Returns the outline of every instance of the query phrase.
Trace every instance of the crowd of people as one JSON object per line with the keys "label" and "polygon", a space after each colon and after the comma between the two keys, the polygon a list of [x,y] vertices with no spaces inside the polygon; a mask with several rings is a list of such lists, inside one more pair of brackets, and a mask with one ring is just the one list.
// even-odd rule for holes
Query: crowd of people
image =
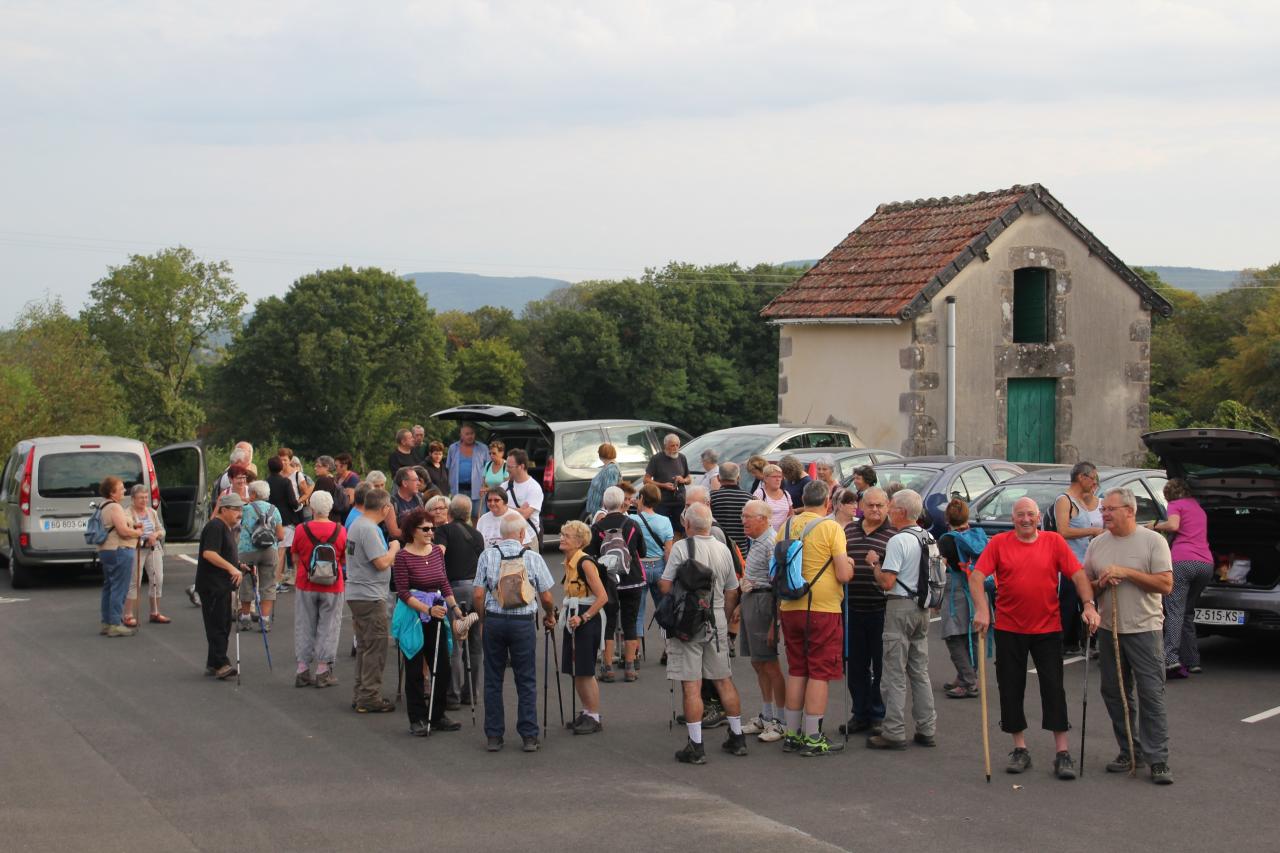
{"label": "crowd of people", "polygon": [[[678,686],[686,743],[674,756],[680,763],[705,764],[704,731],[727,724],[723,752],[744,757],[749,736],[807,758],[844,750],[851,735],[864,735],[866,748],[890,751],[937,745],[938,717],[929,665],[928,626],[937,620],[956,676],[941,687],[943,697],[981,699],[987,660],[994,652],[1000,728],[1013,740],[1006,771],[1021,774],[1033,766],[1023,705],[1030,659],[1041,698],[1041,727],[1053,734],[1053,775],[1075,779],[1063,682],[1064,659],[1095,649],[1103,697],[1120,751],[1106,769],[1117,773],[1147,766],[1153,782],[1171,783],[1164,681],[1200,671],[1190,614],[1212,568],[1204,514],[1181,480],[1168,482],[1169,518],[1154,530],[1137,524],[1134,493],[1122,488],[1099,494],[1096,467],[1080,462],[1053,508],[1057,531],[1046,529],[1034,499],[1020,498],[1013,507],[1013,530],[990,537],[969,524],[967,505],[956,498],[945,509],[949,530],[936,541],[919,524],[925,512],[920,495],[895,483],[879,486],[874,468],[859,467],[847,489],[836,481],[831,460],[819,460],[811,477],[794,458],[747,460],[745,488],[740,465],[706,451],[693,472],[674,434],[649,462],[641,484],[623,480],[614,446],[603,443],[582,516],[558,530],[565,574],[557,583],[541,553],[543,494],[524,449],[478,441],[476,427],[465,423],[451,445],[427,441],[421,425],[399,431],[386,470],[356,475],[349,454],[317,457],[312,480],[288,447],[266,460],[267,478],[259,479],[250,444],[240,443],[215,485],[216,506],[201,536],[192,602],[201,606],[207,641],[206,676],[225,680],[239,675],[227,651],[232,629],[271,631],[277,594],[294,592],[295,687],[333,687],[344,603],[355,634],[351,709],[360,714],[395,712],[382,678],[393,643],[410,735],[459,730],[447,712],[482,704],[487,749],[501,750],[506,733],[503,682],[510,668],[516,689],[516,731],[526,752],[541,748],[537,703],[539,628],[544,636],[544,728],[548,710],[548,658],[571,680],[569,729],[578,736],[605,730],[600,682],[637,682],[649,602],[661,631],[666,680]],[[142,566],[150,580],[152,622],[169,622],[160,612],[163,527],[141,492],[128,508],[119,479],[104,482],[102,633],[127,637],[133,629]],[[731,657],[749,659],[759,693],[745,698],[734,681]],[[834,732],[825,726],[834,681],[847,708]]]}

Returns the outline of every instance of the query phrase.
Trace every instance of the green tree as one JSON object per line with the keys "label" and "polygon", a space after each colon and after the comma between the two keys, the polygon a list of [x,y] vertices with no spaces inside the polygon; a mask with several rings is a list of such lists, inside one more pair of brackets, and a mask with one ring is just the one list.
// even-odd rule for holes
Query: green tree
{"label": "green tree", "polygon": [[501,338],[483,338],[472,341],[468,347],[458,350],[453,358],[454,394],[461,402],[478,403],[492,402],[519,405],[523,395],[525,366],[524,358],[509,342]]}
{"label": "green tree", "polygon": [[380,269],[343,267],[298,278],[285,296],[259,300],[252,318],[227,350],[226,359],[213,371],[214,397],[221,430],[217,437],[259,440],[275,435],[308,456],[346,450],[361,458],[380,459],[391,445],[395,430],[453,402],[451,370],[445,355],[445,338],[423,294],[411,283]]}
{"label": "green tree", "polygon": [[201,261],[186,247],[177,247],[149,255],[133,255],[128,264],[109,268],[108,275],[94,284],[82,318],[94,339],[110,353],[110,377],[124,392],[129,417],[143,440],[156,444],[192,439],[205,416],[197,399],[200,389],[199,360],[209,357],[218,338],[236,327],[247,299],[232,280],[229,263]]}
{"label": "green tree", "polygon": [[124,396],[120,387],[109,379],[111,365],[106,351],[91,337],[84,323],[66,314],[60,300],[28,303],[13,328],[0,339],[0,393],[7,404],[0,409],[0,446],[7,448],[23,438],[55,434],[134,435],[126,417]]}

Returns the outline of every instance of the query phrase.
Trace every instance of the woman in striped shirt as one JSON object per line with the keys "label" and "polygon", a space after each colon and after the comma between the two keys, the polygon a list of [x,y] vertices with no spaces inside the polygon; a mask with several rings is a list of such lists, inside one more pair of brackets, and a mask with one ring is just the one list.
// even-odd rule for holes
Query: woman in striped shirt
{"label": "woman in striped shirt", "polygon": [[[405,697],[412,736],[427,736],[429,729],[440,731],[457,731],[462,725],[445,716],[446,689],[451,677],[446,632],[450,630],[448,616],[461,617],[445,568],[444,548],[433,543],[434,526],[425,507],[410,510],[401,520],[401,528],[407,544],[397,554],[393,563],[394,587],[399,600],[418,613],[430,615],[431,621],[422,624],[423,645],[416,654],[405,659]],[[414,591],[439,593],[447,604],[429,607],[413,595]],[[431,702],[428,708],[428,680],[434,676],[437,689],[431,690]]]}

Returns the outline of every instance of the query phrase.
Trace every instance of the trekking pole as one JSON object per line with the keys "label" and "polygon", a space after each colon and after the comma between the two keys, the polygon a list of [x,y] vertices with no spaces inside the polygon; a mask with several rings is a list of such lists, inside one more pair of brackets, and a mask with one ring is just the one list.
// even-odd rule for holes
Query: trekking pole
{"label": "trekking pole", "polygon": [[1128,697],[1122,670],[1121,649],[1118,628],[1118,593],[1114,593],[1115,587],[1112,587],[1113,593],[1112,607],[1113,611],[1113,647],[1116,665],[1116,675],[1122,702],[1125,730],[1129,759],[1129,773],[1131,777],[1136,776],[1136,755],[1134,749],[1133,737],[1129,706]]}
{"label": "trekking pole", "polygon": [[842,603],[843,639],[842,674],[844,681],[843,689],[844,699],[843,703],[845,724],[844,729],[844,745],[847,749],[849,734],[849,703],[850,699],[848,686],[847,671],[849,652],[848,605],[848,583],[844,585],[844,599]]}
{"label": "trekking pole", "polygon": [[470,699],[471,711],[471,716],[473,728],[476,726],[476,712],[475,708],[476,700],[476,696],[474,680],[474,674],[471,669],[471,656],[468,643],[468,638],[462,639],[463,647],[464,668],[466,671],[466,682],[468,689]]}
{"label": "trekking pole", "polygon": [[236,664],[236,669],[237,687],[241,686],[241,677],[240,673],[241,667],[240,644],[240,631],[235,623],[236,603],[238,596],[232,594],[231,599],[232,614],[233,618],[232,626],[235,636]]}
{"label": "trekking pole", "polygon": [[259,614],[259,626],[263,641],[269,672],[273,670],[272,663],[267,636],[267,625],[263,622],[262,611],[262,607],[257,569],[253,569],[255,603]]}
{"label": "trekking pole", "polygon": [[1087,709],[1089,674],[1089,652],[1088,645],[1089,639],[1086,625],[1086,633],[1084,653],[1084,676],[1081,727],[1081,735],[1079,769],[1079,775],[1083,777],[1085,768],[1085,741],[1087,730]]}
{"label": "trekking pole", "polygon": [[403,654],[397,652],[397,683],[396,700],[398,704],[401,701],[403,693],[402,693],[405,674],[405,660]]}
{"label": "trekking pole", "polygon": [[[985,649],[980,658],[980,665],[979,678],[982,726],[982,736],[984,756],[984,767],[987,784],[991,783],[991,761],[990,754],[987,689],[986,658]],[[985,642],[985,629],[980,632],[980,638]]]}
{"label": "trekking pole", "polygon": [[544,686],[543,733],[543,739],[547,737],[548,718],[549,710],[549,667],[550,655],[551,633],[550,629],[544,629]]}
{"label": "trekking pole", "polygon": [[[569,629],[567,618],[566,621],[566,629],[570,630],[571,650],[571,662],[570,669],[573,674],[571,677],[571,713],[569,726],[576,718],[576,671],[577,667],[576,646],[576,630]],[[573,602],[573,611],[572,615],[576,616],[578,607],[576,599]]]}
{"label": "trekking pole", "polygon": [[438,670],[439,648],[446,620],[436,620],[436,636],[433,651],[430,672],[430,678],[431,682],[429,691],[426,728],[428,738],[431,732],[431,719],[434,714],[434,694],[438,681],[437,674]]}

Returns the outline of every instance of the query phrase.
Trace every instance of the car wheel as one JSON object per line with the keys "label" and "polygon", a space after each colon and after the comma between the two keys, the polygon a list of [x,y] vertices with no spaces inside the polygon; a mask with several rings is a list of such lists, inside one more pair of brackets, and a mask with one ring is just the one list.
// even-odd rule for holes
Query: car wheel
{"label": "car wheel", "polygon": [[15,557],[11,557],[8,561],[12,588],[17,590],[29,588],[33,582],[33,573],[30,567],[25,565]]}

